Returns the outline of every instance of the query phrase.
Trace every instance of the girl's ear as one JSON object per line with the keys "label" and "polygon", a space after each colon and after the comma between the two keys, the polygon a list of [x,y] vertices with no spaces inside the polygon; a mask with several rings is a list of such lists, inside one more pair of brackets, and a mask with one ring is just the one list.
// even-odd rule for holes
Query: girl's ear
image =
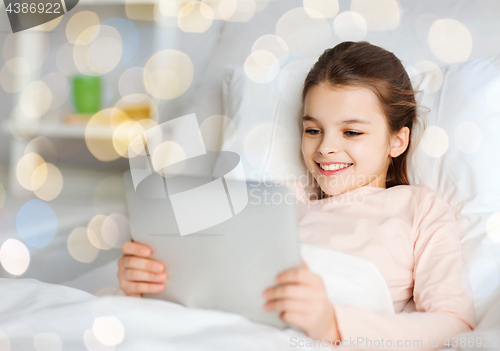
{"label": "girl's ear", "polygon": [[390,156],[394,158],[397,157],[402,154],[406,150],[409,143],[409,136],[410,132],[409,128],[405,126],[405,127],[402,128],[396,133],[391,137],[391,145]]}

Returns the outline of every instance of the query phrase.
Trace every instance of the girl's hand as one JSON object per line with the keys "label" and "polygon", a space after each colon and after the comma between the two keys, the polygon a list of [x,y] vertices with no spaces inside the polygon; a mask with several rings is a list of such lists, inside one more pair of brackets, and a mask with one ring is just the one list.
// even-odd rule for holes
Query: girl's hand
{"label": "girl's hand", "polygon": [[123,244],[122,250],[124,254],[118,261],[118,265],[119,269],[117,274],[121,290],[128,296],[141,297],[143,293],[158,293],[164,290],[165,286],[164,283],[169,275],[165,272],[166,267],[162,262],[148,258],[152,255],[152,250],[149,246],[135,242],[128,241]]}
{"label": "girl's hand", "polygon": [[336,323],[335,314],[333,306],[329,301],[326,292],[323,281],[320,276],[313,274],[307,267],[303,260],[304,267],[291,269],[281,273],[276,278],[278,285],[267,289],[262,293],[267,302],[264,308],[268,311],[281,311],[280,318],[285,322],[298,326],[310,337],[316,340],[322,340],[325,336],[334,341],[340,339]]}

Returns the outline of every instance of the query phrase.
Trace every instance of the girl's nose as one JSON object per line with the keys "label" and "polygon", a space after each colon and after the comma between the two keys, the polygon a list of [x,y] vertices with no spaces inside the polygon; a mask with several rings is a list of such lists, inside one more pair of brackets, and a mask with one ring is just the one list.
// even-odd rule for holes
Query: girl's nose
{"label": "girl's nose", "polygon": [[340,145],[337,144],[331,141],[328,141],[324,140],[319,146],[317,150],[318,153],[322,156],[324,156],[330,154],[334,154],[338,153],[341,149]]}

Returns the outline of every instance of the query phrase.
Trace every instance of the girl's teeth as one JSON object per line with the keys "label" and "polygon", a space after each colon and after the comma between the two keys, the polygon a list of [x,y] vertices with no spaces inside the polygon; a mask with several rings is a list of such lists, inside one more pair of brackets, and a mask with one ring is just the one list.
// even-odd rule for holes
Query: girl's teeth
{"label": "girl's teeth", "polygon": [[345,168],[351,165],[349,164],[336,164],[326,165],[320,164],[320,166],[322,169],[331,171]]}

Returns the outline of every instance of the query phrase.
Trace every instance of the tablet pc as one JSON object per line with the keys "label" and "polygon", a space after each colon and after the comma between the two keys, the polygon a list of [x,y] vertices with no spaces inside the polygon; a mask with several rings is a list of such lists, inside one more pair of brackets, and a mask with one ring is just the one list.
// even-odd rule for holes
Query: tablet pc
{"label": "tablet pc", "polygon": [[[169,276],[164,290],[157,294],[143,294],[148,298],[163,299],[189,307],[214,309],[241,314],[256,322],[264,323],[281,328],[290,327],[297,328],[282,321],[277,311],[265,311],[263,307],[266,301],[262,296],[263,290],[276,284],[275,278],[278,273],[301,265],[299,250],[296,198],[291,188],[275,183],[237,180],[222,182],[232,211],[230,218],[210,227],[182,235],[182,230],[208,213],[212,218],[223,210],[224,195],[219,199],[214,189],[207,202],[195,194],[202,184],[216,183],[217,179],[207,179],[203,177],[181,176],[183,192],[176,192],[183,196],[184,206],[193,210],[181,219],[174,214],[180,200],[165,189],[165,195],[150,190],[165,182],[164,177],[154,172],[135,189],[129,171],[124,176],[132,239],[153,248],[152,258],[166,263]],[[247,200],[245,206],[234,197],[234,188]]]}

